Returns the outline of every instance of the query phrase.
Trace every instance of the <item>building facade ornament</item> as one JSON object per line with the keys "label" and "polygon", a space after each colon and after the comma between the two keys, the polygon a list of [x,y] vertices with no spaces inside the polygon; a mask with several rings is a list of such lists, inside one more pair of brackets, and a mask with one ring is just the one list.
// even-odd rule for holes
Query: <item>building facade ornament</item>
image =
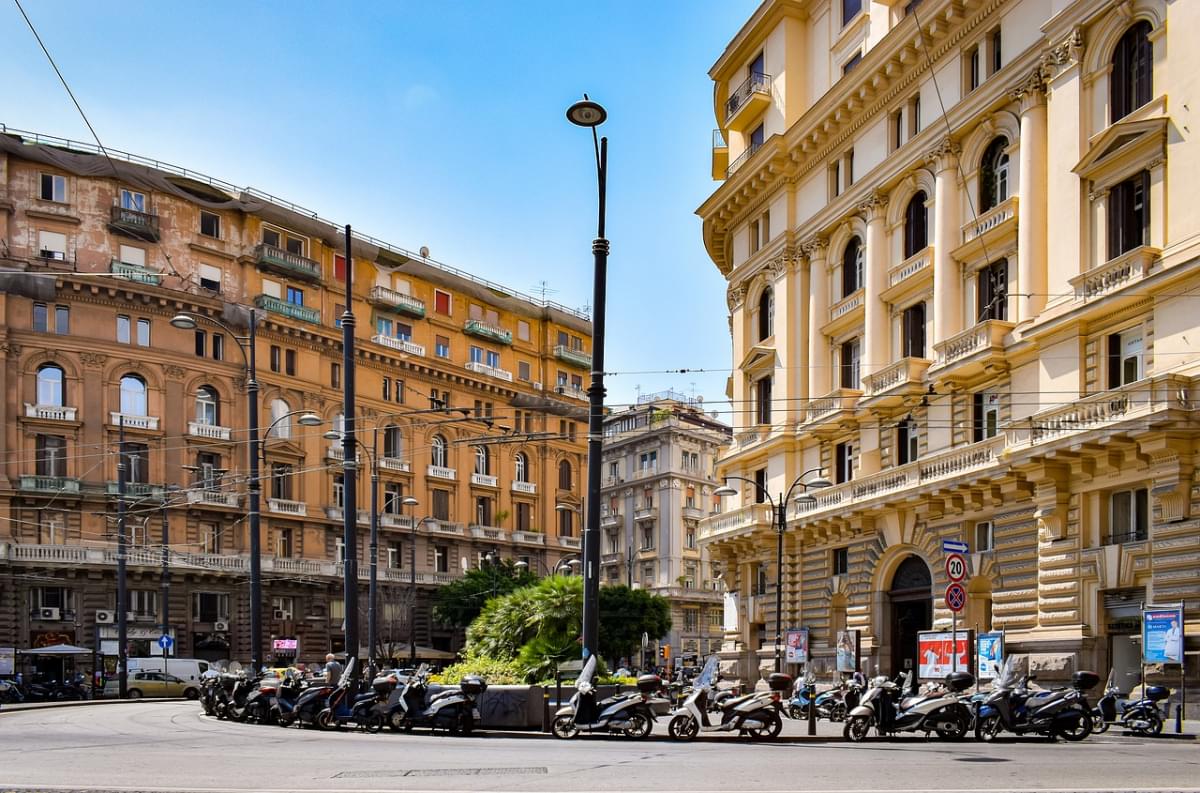
{"label": "building facade ornament", "polygon": [[730,287],[727,291],[727,303],[729,311],[733,311],[740,307],[743,303],[746,295],[746,288],[742,285]]}
{"label": "building facade ornament", "polygon": [[163,368],[164,375],[173,380],[182,380],[187,372],[182,367],[174,365],[168,365]]}
{"label": "building facade ornament", "polygon": [[960,146],[949,137],[945,136],[931,149],[925,155],[925,161],[937,171],[945,170],[954,167],[961,152]]}
{"label": "building facade ornament", "polygon": [[16,358],[21,354],[22,350],[21,346],[14,342],[0,342],[0,352],[3,352],[7,356]]}
{"label": "building facade ornament", "polygon": [[884,218],[886,211],[888,200],[887,194],[879,191],[872,193],[863,201],[858,206],[858,210],[864,217],[867,222]]}
{"label": "building facade ornament", "polygon": [[824,237],[820,235],[814,235],[804,240],[800,245],[800,251],[803,256],[811,260],[815,258],[824,258],[828,244],[828,240]]}
{"label": "building facade ornament", "polygon": [[1030,109],[1045,102],[1045,94],[1047,81],[1043,66],[1039,64],[1009,92],[1013,99],[1020,102],[1022,113]]}
{"label": "building facade ornament", "polygon": [[81,352],[80,357],[81,361],[85,367],[96,369],[103,368],[107,361],[108,356],[104,354],[88,352]]}

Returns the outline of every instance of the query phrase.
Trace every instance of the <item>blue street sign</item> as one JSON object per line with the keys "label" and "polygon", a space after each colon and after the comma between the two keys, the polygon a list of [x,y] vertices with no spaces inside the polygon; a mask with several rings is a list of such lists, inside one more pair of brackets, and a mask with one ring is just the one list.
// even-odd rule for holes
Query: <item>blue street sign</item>
{"label": "blue street sign", "polygon": [[969,549],[968,545],[965,541],[955,540],[943,540],[942,545],[944,553],[968,553]]}
{"label": "blue street sign", "polygon": [[171,636],[163,633],[156,642],[160,648],[165,650],[170,648],[173,644],[173,640]]}

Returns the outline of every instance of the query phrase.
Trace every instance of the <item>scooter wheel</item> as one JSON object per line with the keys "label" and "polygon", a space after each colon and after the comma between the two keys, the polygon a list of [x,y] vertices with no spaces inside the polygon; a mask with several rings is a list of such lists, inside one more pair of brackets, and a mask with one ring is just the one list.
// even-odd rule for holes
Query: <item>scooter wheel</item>
{"label": "scooter wheel", "polygon": [[668,734],[673,739],[685,741],[689,741],[695,738],[699,731],[699,725],[695,719],[688,714],[680,714],[671,719],[668,725]]}
{"label": "scooter wheel", "polygon": [[315,720],[315,724],[319,729],[326,730],[331,730],[335,728],[336,724],[332,716],[331,710],[327,708],[318,713]]}
{"label": "scooter wheel", "polygon": [[653,724],[650,718],[644,713],[639,712],[635,712],[630,714],[628,721],[629,726],[625,728],[624,733],[627,737],[638,739],[643,739],[648,737],[651,733],[653,728]]}
{"label": "scooter wheel", "polygon": [[363,729],[367,732],[373,734],[379,733],[382,729],[384,725],[384,718],[382,714],[376,713],[370,713],[363,718],[362,725]]}
{"label": "scooter wheel", "polygon": [[798,705],[790,705],[787,711],[787,715],[794,720],[805,720],[807,717],[806,709]]}
{"label": "scooter wheel", "polygon": [[845,720],[847,715],[847,712],[845,704],[839,702],[834,704],[830,710],[829,719],[832,722],[841,722]]}
{"label": "scooter wheel", "polygon": [[778,714],[772,711],[764,718],[765,726],[761,728],[750,728],[746,730],[752,739],[757,740],[771,740],[777,737],[781,733],[782,727],[782,720]]}
{"label": "scooter wheel", "polygon": [[990,742],[995,740],[1002,730],[1002,722],[999,714],[995,713],[983,717],[976,720],[975,733],[976,740]]}
{"label": "scooter wheel", "polygon": [[286,728],[291,726],[294,722],[294,716],[290,714],[284,714],[280,713],[275,722],[278,726]]}
{"label": "scooter wheel", "polygon": [[1056,729],[1055,734],[1068,741],[1075,742],[1081,741],[1087,738],[1092,732],[1092,720],[1089,714],[1085,713],[1080,716],[1073,726],[1064,728],[1060,727]]}
{"label": "scooter wheel", "polygon": [[1163,726],[1162,720],[1157,712],[1146,713],[1146,726],[1136,731],[1140,734],[1148,736],[1157,736],[1161,734]]}
{"label": "scooter wheel", "polygon": [[871,726],[871,722],[869,718],[865,716],[854,716],[847,721],[843,730],[844,738],[853,742],[862,742],[868,735]]}
{"label": "scooter wheel", "polygon": [[938,726],[934,729],[941,740],[960,740],[966,735],[968,727],[967,723],[958,715],[951,715],[942,719],[938,719]]}
{"label": "scooter wheel", "polygon": [[1092,730],[1094,734],[1102,734],[1108,731],[1110,725],[1104,718],[1102,714],[1096,713],[1093,716],[1093,728]]}
{"label": "scooter wheel", "polygon": [[563,739],[571,739],[577,736],[579,732],[578,727],[574,724],[573,717],[569,715],[557,716],[552,723],[552,733],[556,738]]}

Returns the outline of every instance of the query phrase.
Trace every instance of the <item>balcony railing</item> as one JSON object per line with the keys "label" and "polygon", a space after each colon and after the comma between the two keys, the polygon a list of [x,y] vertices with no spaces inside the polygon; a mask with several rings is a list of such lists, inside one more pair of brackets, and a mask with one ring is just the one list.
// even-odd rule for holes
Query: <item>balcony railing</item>
{"label": "balcony railing", "polygon": [[467,370],[477,374],[481,374],[503,380],[509,382],[513,382],[513,375],[510,371],[495,367],[476,361],[470,361],[464,366]]}
{"label": "balcony railing", "polygon": [[928,246],[913,256],[890,268],[888,272],[888,287],[893,287],[903,282],[913,276],[928,269],[932,260],[932,249]]}
{"label": "balcony railing", "polygon": [[110,273],[118,278],[156,286],[160,285],[162,280],[162,272],[143,266],[125,263],[113,258],[110,263]]}
{"label": "balcony railing", "polygon": [[511,491],[514,492],[528,494],[536,494],[537,490],[536,483],[524,481],[514,480],[511,483]]}
{"label": "balcony railing", "polygon": [[512,335],[511,331],[506,330],[497,325],[474,319],[468,319],[464,324],[464,333],[504,344],[512,344]]}
{"label": "balcony railing", "polygon": [[275,498],[267,498],[268,511],[274,513],[288,515],[303,516],[307,515],[307,507],[305,503],[306,502]]}
{"label": "balcony railing", "polygon": [[368,302],[378,306],[393,310],[397,312],[420,318],[425,317],[426,309],[424,301],[406,294],[401,293],[383,286],[373,286],[368,293]]}
{"label": "balcony railing", "polygon": [[80,480],[75,478],[52,476],[30,475],[21,475],[20,480],[20,490],[67,495],[78,495],[80,491]]}
{"label": "balcony railing", "polygon": [[973,220],[966,223],[962,226],[962,237],[963,243],[967,243],[1006,222],[1017,218],[1018,200],[1016,196],[1012,196]]}
{"label": "balcony railing", "polygon": [[434,465],[428,465],[426,471],[426,477],[450,480],[456,480],[457,477],[456,470],[457,469]]}
{"label": "balcony railing", "polygon": [[712,178],[715,180],[720,180],[725,178],[728,168],[728,145],[723,132],[719,129],[713,130],[712,145]]}
{"label": "balcony railing", "polygon": [[434,533],[461,536],[465,534],[465,529],[464,524],[445,520],[431,520],[426,521],[422,524],[425,529]]}
{"label": "balcony railing", "polygon": [[864,304],[864,297],[865,293],[863,289],[859,289],[835,303],[830,309],[829,321],[834,321],[857,309],[861,308]]}
{"label": "balcony railing", "polygon": [[228,427],[206,424],[189,420],[188,427],[188,433],[190,436],[223,441],[229,441],[232,436],[232,429]]}
{"label": "balcony railing", "polygon": [[706,512],[702,508],[694,506],[685,506],[682,507],[682,514],[683,518],[691,520],[698,520],[702,519],[706,516]]}
{"label": "balcony railing", "polygon": [[592,356],[584,351],[573,349],[565,345],[555,345],[554,352],[556,358],[570,364],[586,369],[590,369],[592,361]]}
{"label": "balcony railing", "polygon": [[1175,404],[1179,394],[1187,391],[1187,379],[1169,376],[1139,381],[1120,388],[1097,393],[1079,399],[1073,403],[1040,411],[1027,418],[1012,422],[1007,431],[1009,445],[1014,447],[1039,444],[1165,410]]}
{"label": "balcony railing", "polygon": [[517,530],[512,533],[512,540],[515,542],[543,546],[545,545],[545,536],[542,532],[524,531]]}
{"label": "balcony railing", "polygon": [[25,402],[26,417],[42,420],[57,421],[67,421],[72,422],[76,420],[76,408],[72,407],[48,405],[36,405]]}
{"label": "balcony railing", "polygon": [[618,527],[623,523],[621,513],[616,511],[601,512],[600,521],[601,528],[613,528]]}
{"label": "balcony railing", "polygon": [[[138,482],[125,482],[125,498],[153,501],[162,501],[166,489],[161,485]],[[119,482],[111,481],[107,483],[107,494],[116,497],[119,493]]]}
{"label": "balcony railing", "polygon": [[400,458],[384,457],[380,457],[378,464],[380,469],[404,473],[411,473],[411,466],[409,462]]}
{"label": "balcony railing", "polygon": [[298,254],[263,243],[260,243],[255,249],[255,257],[259,266],[265,269],[273,270],[283,274],[317,281],[321,280],[321,268],[318,262]]}
{"label": "balcony railing", "polygon": [[658,516],[658,510],[657,506],[639,506],[634,508],[634,517],[635,521],[656,520]]}
{"label": "balcony railing", "polygon": [[257,307],[267,311],[285,316],[300,321],[308,322],[314,324],[320,324],[320,312],[316,309],[294,304],[272,296],[261,294],[255,298],[254,302]]}
{"label": "balcony railing", "polygon": [[751,531],[761,528],[772,528],[774,524],[774,514],[770,504],[752,504],[710,517],[701,522],[699,532],[700,539],[709,539]]}
{"label": "balcony railing", "polygon": [[158,241],[160,237],[159,219],[156,214],[129,209],[112,205],[109,226],[115,230],[144,241]]}
{"label": "balcony railing", "polygon": [[[329,445],[326,450],[326,459],[340,461],[344,461],[344,448],[340,440]],[[362,458],[360,453],[356,452],[356,461],[361,462]]]}
{"label": "balcony railing", "polygon": [[928,358],[906,357],[877,372],[870,374],[863,378],[864,390],[864,398],[878,397],[911,385],[919,385],[922,381],[925,372],[932,363]]}
{"label": "balcony railing", "polygon": [[727,167],[726,174],[727,178],[731,176],[755,154],[764,145],[760,142],[749,144],[742,153]]}
{"label": "balcony railing", "polygon": [[122,418],[125,429],[136,429],[154,431],[158,430],[158,424],[159,420],[157,416],[140,416],[128,414],[123,414],[119,412],[110,412],[110,422],[113,426],[122,424]]}
{"label": "balcony railing", "polygon": [[471,484],[479,486],[494,488],[498,487],[498,477],[479,473],[471,473]]}
{"label": "balcony railing", "polygon": [[1106,296],[1146,277],[1160,250],[1147,246],[1141,246],[1068,280],[1075,289],[1075,299],[1081,301]]}
{"label": "balcony railing", "polygon": [[501,541],[506,540],[508,532],[500,528],[487,525],[478,524],[474,524],[469,527],[469,535],[474,538]]}
{"label": "balcony railing", "polygon": [[727,125],[736,114],[754,98],[758,96],[769,99],[770,93],[771,75],[760,73],[753,73],[740,85],[731,92],[725,104],[725,115]]}
{"label": "balcony railing", "polygon": [[370,337],[373,342],[392,349],[409,354],[424,357],[426,353],[426,348],[422,345],[415,343],[410,340],[390,336],[381,334],[377,334]]}
{"label": "balcony railing", "polygon": [[960,333],[934,345],[937,367],[949,366],[982,352],[1003,352],[1003,338],[1014,328],[1014,323],[997,320],[986,320]]}
{"label": "balcony railing", "polygon": [[830,393],[818,398],[810,400],[804,424],[811,424],[828,418],[843,411],[853,411],[862,393],[859,389],[839,388]]}
{"label": "balcony railing", "polygon": [[187,503],[194,504],[212,505],[235,508],[240,505],[240,494],[230,491],[211,488],[195,488],[187,490]]}
{"label": "balcony railing", "polygon": [[581,539],[577,537],[561,536],[556,538],[559,544],[563,547],[574,549],[580,549],[581,545]]}
{"label": "balcony railing", "polygon": [[379,518],[380,526],[386,528],[411,529],[415,521],[413,517],[409,516],[389,513],[380,513]]}

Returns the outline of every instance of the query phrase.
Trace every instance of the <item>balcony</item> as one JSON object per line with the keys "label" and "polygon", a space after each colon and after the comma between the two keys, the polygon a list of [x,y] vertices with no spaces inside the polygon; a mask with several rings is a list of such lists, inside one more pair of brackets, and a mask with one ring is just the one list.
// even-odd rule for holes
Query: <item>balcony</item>
{"label": "balcony", "polygon": [[320,324],[320,314],[319,310],[312,308],[290,303],[272,296],[261,294],[254,299],[255,306],[264,310],[297,320],[314,324]]}
{"label": "balcony", "polygon": [[268,498],[267,503],[268,511],[277,514],[297,516],[307,516],[307,508],[305,502],[301,501],[296,501],[278,498]]}
{"label": "balcony", "polygon": [[607,511],[601,513],[600,520],[600,525],[602,529],[608,529],[617,528],[621,526],[623,522],[623,517],[620,512],[612,511]]}
{"label": "balcony", "polygon": [[157,286],[161,285],[162,273],[151,268],[125,263],[113,258],[110,263],[110,273],[116,277],[140,283]]}
{"label": "balcony", "polygon": [[[165,489],[162,485],[126,481],[125,486],[125,498],[152,501],[163,501]],[[109,496],[117,496],[119,492],[119,482],[111,481],[107,483],[107,492]]]}
{"label": "balcony", "polygon": [[456,469],[434,465],[428,465],[426,471],[426,477],[433,478],[448,480],[456,480]]}
{"label": "balcony", "polygon": [[[889,268],[888,273],[888,285],[883,296],[885,301],[895,292],[901,291],[911,286],[916,282],[914,277],[920,275],[929,277],[932,258],[932,247],[928,246],[911,257]],[[898,291],[897,287],[902,287]]]}
{"label": "balcony", "polygon": [[700,520],[707,516],[704,509],[694,506],[685,506],[682,507],[682,518],[689,520]]}
{"label": "balcony", "polygon": [[[1108,296],[1145,278],[1160,251],[1149,246],[1141,246],[1068,280],[1074,289],[1076,301],[1088,301]],[[1116,309],[1107,301],[1105,305],[1105,310]]]}
{"label": "balcony", "polygon": [[835,303],[830,307],[828,323],[849,324],[861,321],[861,316],[864,312],[865,298],[865,290],[861,288]]}
{"label": "balcony", "polygon": [[426,348],[422,345],[415,343],[410,340],[390,336],[381,334],[376,334],[371,337],[372,342],[400,352],[421,357],[425,357],[426,353]]}
{"label": "balcony", "polygon": [[644,521],[656,520],[658,516],[658,510],[657,506],[651,505],[643,505],[634,508],[634,520],[639,522]]}
{"label": "balcony", "polygon": [[636,468],[630,472],[630,480],[639,480],[657,476],[659,472],[656,465],[652,467],[640,468]]}
{"label": "balcony", "polygon": [[30,475],[21,475],[19,486],[20,490],[29,492],[50,493],[58,495],[80,495],[80,480],[75,478],[52,476]]}
{"label": "balcony", "polygon": [[492,488],[498,488],[498,477],[490,475],[478,473],[471,473],[471,484],[473,485]]}
{"label": "balcony", "polygon": [[188,421],[188,436],[220,441],[227,441],[231,440],[232,434],[232,429],[228,427],[206,424],[193,421]]}
{"label": "balcony", "polygon": [[774,530],[774,515],[770,504],[750,504],[734,510],[708,517],[701,522],[698,537],[702,540],[712,540],[725,539],[752,533],[759,530]]}
{"label": "balcony", "polygon": [[337,507],[327,506],[322,509],[327,520],[340,523],[344,521],[345,516],[343,507]]}
{"label": "balcony", "polygon": [[490,324],[481,320],[469,319],[464,324],[464,333],[481,338],[508,345],[512,345],[512,335],[511,331],[506,330],[497,325]]}
{"label": "balcony", "polygon": [[495,367],[476,361],[471,361],[464,365],[466,369],[474,373],[488,376],[509,382],[513,382],[513,375],[510,371]]}
{"label": "balcony", "polygon": [[885,398],[898,398],[924,391],[924,374],[933,362],[927,358],[906,357],[886,367],[863,378],[864,391],[863,400],[879,400]]}
{"label": "balcony", "polygon": [[472,538],[496,541],[506,541],[508,532],[500,528],[481,524],[474,524],[469,527],[469,533]]}
{"label": "balcony", "polygon": [[743,131],[749,124],[771,101],[771,75],[760,73],[753,73],[741,84],[732,90],[725,103],[725,127],[731,130]]}
{"label": "balcony", "polygon": [[[326,450],[326,459],[340,462],[344,460],[344,449],[340,440],[329,445]],[[356,451],[356,462],[361,462],[362,458],[361,453]]]}
{"label": "balcony", "polygon": [[241,496],[235,492],[211,488],[196,488],[187,490],[187,503],[192,504],[236,508],[240,506]]}
{"label": "balcony", "polygon": [[408,530],[412,529],[416,520],[410,516],[383,512],[379,514],[379,525],[384,528],[403,529]]}
{"label": "balcony", "polygon": [[[979,237],[986,236],[998,236],[1008,229],[1001,228],[1008,224],[1015,223],[1018,212],[1018,199],[1015,195],[962,226],[962,238],[963,244],[969,243]],[[988,234],[996,230],[996,234]]]}
{"label": "balcony", "polygon": [[555,393],[559,395],[564,396],[583,401],[589,401],[589,396],[586,390],[579,386],[564,384],[560,384],[555,387]]}
{"label": "balcony", "polygon": [[858,402],[862,395],[861,390],[846,388],[838,388],[822,397],[810,400],[807,410],[807,414],[797,428],[811,431],[823,426],[826,427],[835,426],[844,419],[850,418],[853,414]]}
{"label": "balcony", "polygon": [[581,548],[581,539],[577,537],[564,536],[560,536],[556,538],[559,545],[563,547],[577,550]]}
{"label": "balcony", "polygon": [[443,520],[432,520],[426,521],[422,524],[424,528],[433,533],[446,535],[461,536],[465,534],[465,527],[460,523]]}
{"label": "balcony", "polygon": [[565,345],[555,345],[554,354],[557,359],[577,367],[590,370],[592,362],[592,356],[584,351],[570,348]]}
{"label": "balcony", "polygon": [[261,242],[255,249],[255,258],[258,266],[262,269],[274,272],[286,276],[319,282],[322,277],[320,263],[300,255]]}
{"label": "balcony", "polygon": [[965,331],[934,345],[936,362],[931,369],[942,380],[967,380],[985,371],[999,371],[1007,367],[1003,340],[1014,327],[1014,323],[998,320],[986,320]]}
{"label": "balcony", "polygon": [[601,565],[614,565],[619,564],[624,561],[625,554],[618,552],[611,552],[602,554],[601,559]]}
{"label": "balcony", "polygon": [[381,457],[378,462],[378,468],[385,470],[402,473],[411,473],[411,466],[409,462],[400,458],[386,457]]}
{"label": "balcony", "polygon": [[419,299],[382,286],[373,286],[368,293],[368,302],[373,305],[399,313],[422,319],[426,311],[425,302]]}
{"label": "balcony", "polygon": [[157,416],[141,416],[111,412],[110,415],[110,421],[111,425],[118,426],[122,424],[127,429],[133,429],[153,431],[157,431],[159,420]]}
{"label": "balcony", "polygon": [[534,495],[537,491],[536,483],[524,481],[514,480],[511,483],[511,491],[515,493],[520,493]]}
{"label": "balcony", "polygon": [[731,162],[726,170],[726,178],[731,177],[737,170],[754,156],[762,147],[763,143],[751,143],[745,149],[733,162]]}
{"label": "balcony", "polygon": [[526,531],[514,531],[512,535],[513,542],[540,546],[545,546],[545,536],[542,532]]}
{"label": "balcony", "polygon": [[114,231],[142,241],[151,241],[158,242],[160,238],[159,219],[156,214],[129,209],[118,206],[112,206],[108,227]]}
{"label": "balcony", "polygon": [[25,417],[46,421],[61,421],[74,422],[76,418],[76,408],[72,407],[48,405],[36,405],[25,402]]}
{"label": "balcony", "polygon": [[712,179],[717,182],[726,178],[729,164],[729,156],[728,145],[724,135],[720,129],[715,129],[713,133],[712,148]]}

